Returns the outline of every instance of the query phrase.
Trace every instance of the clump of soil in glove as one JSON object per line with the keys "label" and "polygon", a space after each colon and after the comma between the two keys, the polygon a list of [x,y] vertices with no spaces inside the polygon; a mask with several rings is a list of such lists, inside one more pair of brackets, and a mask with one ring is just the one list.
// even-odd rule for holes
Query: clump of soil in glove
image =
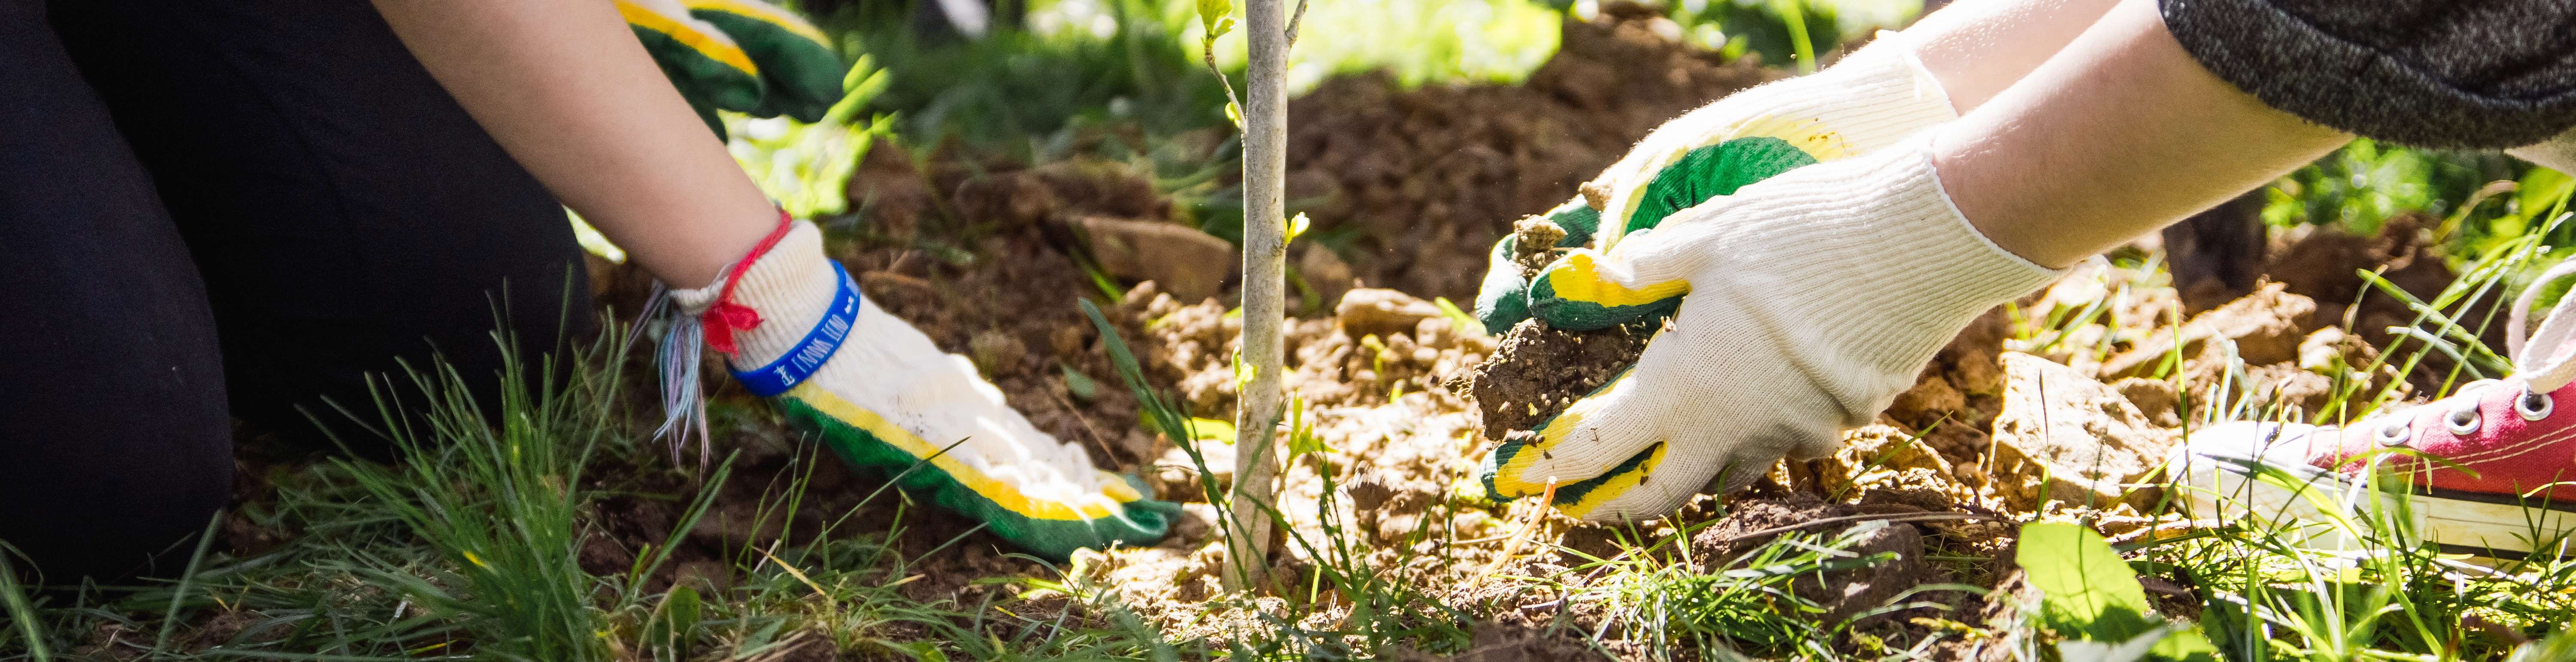
{"label": "clump of soil in glove", "polygon": [[1637,360],[1650,336],[1621,326],[1595,332],[1575,332],[1557,329],[1535,319],[1521,322],[1504,335],[1494,355],[1467,375],[1465,389],[1483,415],[1484,437],[1499,441],[1514,431],[1529,430],[1562,412],[1569,404],[1599,388]]}
{"label": "clump of soil in glove", "polygon": [[1523,218],[1514,224],[1513,231],[1515,250],[1514,263],[1520,267],[1524,281],[1531,279],[1561,253],[1553,247],[1567,236],[1567,231],[1543,216],[1534,215]]}
{"label": "clump of soil in glove", "polygon": [[[1651,335],[1626,326],[1587,332],[1567,331],[1532,318],[1516,325],[1503,336],[1494,355],[1467,375],[1463,387],[1481,412],[1485,438],[1500,441],[1516,431],[1530,430],[1562,412],[1569,404],[1599,388],[1637,360]],[[1544,217],[1532,216],[1515,223],[1515,263],[1522,268],[1525,281],[1563,252],[1553,248],[1567,233]]]}

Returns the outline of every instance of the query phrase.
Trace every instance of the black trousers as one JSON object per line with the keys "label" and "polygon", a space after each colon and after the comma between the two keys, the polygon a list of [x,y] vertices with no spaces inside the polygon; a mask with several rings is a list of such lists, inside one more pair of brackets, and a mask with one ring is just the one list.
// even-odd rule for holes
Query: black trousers
{"label": "black trousers", "polygon": [[[491,334],[502,317],[521,338],[552,340],[567,334],[564,312],[589,310],[576,246],[560,206],[438,86],[365,1],[267,0],[0,0],[0,538],[31,556],[50,582],[151,571],[154,558],[202,529],[230,495],[234,419],[288,436],[313,434],[315,417],[344,421],[324,399],[372,413],[365,376],[439,355],[469,377],[493,375],[500,352]],[[381,441],[341,434],[353,445]]]}

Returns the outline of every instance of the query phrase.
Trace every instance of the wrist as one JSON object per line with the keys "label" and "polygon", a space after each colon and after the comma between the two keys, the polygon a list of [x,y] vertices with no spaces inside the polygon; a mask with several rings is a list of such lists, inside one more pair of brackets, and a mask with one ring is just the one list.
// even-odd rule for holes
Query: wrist
{"label": "wrist", "polygon": [[670,292],[682,313],[701,320],[708,346],[723,354],[735,370],[753,370],[776,362],[791,352],[806,348],[808,337],[824,328],[829,319],[851,319],[861,302],[853,287],[847,287],[847,275],[823,253],[820,231],[812,223],[788,220],[782,215],[779,226],[707,286]]}

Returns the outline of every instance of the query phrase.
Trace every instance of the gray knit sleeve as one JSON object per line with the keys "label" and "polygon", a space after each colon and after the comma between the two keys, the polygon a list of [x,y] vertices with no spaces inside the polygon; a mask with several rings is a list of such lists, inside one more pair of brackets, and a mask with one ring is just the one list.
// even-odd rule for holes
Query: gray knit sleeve
{"label": "gray knit sleeve", "polygon": [[2504,148],[2540,142],[2576,125],[2576,3],[2563,0],[2159,0],[2168,29],[2192,55],[2212,72],[2274,107],[2328,127],[2398,144],[2447,148]]}

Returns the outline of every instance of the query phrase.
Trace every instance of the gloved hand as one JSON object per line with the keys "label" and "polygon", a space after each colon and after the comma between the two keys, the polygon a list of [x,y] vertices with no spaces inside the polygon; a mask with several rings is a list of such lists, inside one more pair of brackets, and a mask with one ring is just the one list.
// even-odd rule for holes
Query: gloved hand
{"label": "gloved hand", "polygon": [[791,12],[759,0],[613,0],[622,15],[677,88],[720,135],[724,132],[712,111],[722,109],[762,117],[789,116],[805,122],[817,122],[843,94],[842,79],[847,69],[824,33]]}
{"label": "gloved hand", "polygon": [[[1733,94],[1662,125],[1622,158],[1582,187],[1582,194],[1546,215],[1567,233],[1557,248],[1608,247],[1632,231],[1652,227],[1670,214],[1792,168],[1882,149],[1924,128],[1957,116],[1937,83],[1912,55],[1903,34],[1883,32],[1877,40],[1817,74],[1774,82]],[[1506,329],[1531,315],[1533,304],[1564,318],[1548,320],[1564,328],[1593,329],[1672,313],[1679,292],[1631,293],[1579,289],[1535,292],[1514,260],[1514,237],[1498,240],[1477,301],[1479,318],[1488,329]]]}
{"label": "gloved hand", "polygon": [[1626,292],[1687,292],[1675,315],[1649,343],[1637,365],[1528,435],[1505,443],[1485,462],[1487,489],[1498,499],[1543,493],[1554,482],[1554,506],[1569,515],[1591,521],[1650,518],[1670,512],[1695,494],[1747,485],[1785,455],[1815,457],[1833,450],[1839,429],[1865,424],[1913,382],[1922,365],[1977,314],[2051,281],[2058,273],[2002,251],[1961,218],[1943,191],[1931,164],[1928,135],[1863,156],[1797,169],[1672,215],[1650,230],[1634,231],[1605,252],[1581,248],[1548,270],[1582,269],[1588,278]]}
{"label": "gloved hand", "polygon": [[1001,391],[981,379],[966,357],[941,353],[925,335],[861,297],[846,271],[823,254],[820,232],[809,222],[787,224],[710,287],[671,293],[682,312],[700,321],[707,345],[726,355],[738,379],[754,393],[770,398],[788,417],[854,465],[892,475],[905,471],[899,486],[941,506],[987,523],[994,533],[1040,555],[1061,560],[1078,548],[1149,544],[1162,538],[1179,510],[1175,504],[1145,499],[1139,483],[1096,468],[1081,447],[1053,439],[1006,405]]}

